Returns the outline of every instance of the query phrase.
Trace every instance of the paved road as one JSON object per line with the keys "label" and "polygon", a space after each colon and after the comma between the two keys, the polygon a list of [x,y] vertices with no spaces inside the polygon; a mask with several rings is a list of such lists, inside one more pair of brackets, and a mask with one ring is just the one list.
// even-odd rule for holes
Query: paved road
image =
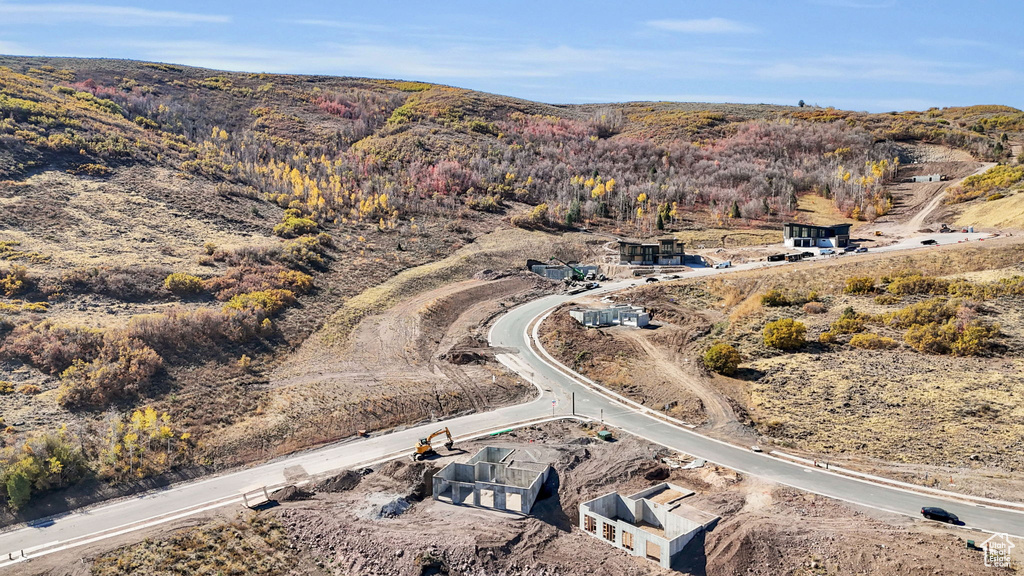
{"label": "paved road", "polygon": [[[668,447],[751,474],[827,496],[916,516],[922,506],[941,505],[958,514],[968,525],[992,531],[1024,535],[1024,514],[955,503],[842,477],[713,440],[637,411],[637,407],[614,401],[553,367],[531,347],[526,330],[532,321],[573,297],[561,295],[546,297],[515,308],[498,320],[491,331],[491,345],[508,349],[497,357],[502,363],[539,387],[538,397],[528,403],[427,424],[369,438],[345,442],[284,457],[270,463],[79,511],[27,527],[0,534],[0,570],[11,565],[4,561],[10,554],[20,559],[22,550],[31,558],[206,509],[238,502],[240,490],[257,486],[279,486],[285,484],[285,469],[313,474],[354,467],[408,453],[418,439],[443,426],[449,426],[460,438],[502,429],[521,422],[554,415],[569,416],[574,393],[576,413],[598,419]],[[933,236],[940,244],[980,238],[985,235],[946,234]],[[875,250],[877,252],[924,247],[918,238]],[[640,283],[636,280],[607,285],[589,294],[609,292]],[[730,270],[699,269],[685,275],[689,277],[722,273]],[[758,268],[766,263],[748,263],[734,269]],[[784,262],[769,265],[791,265]]]}
{"label": "paved road", "polygon": [[[1024,513],[948,501],[935,497],[870,483],[797,464],[705,437],[685,427],[671,424],[602,395],[550,364],[550,357],[542,358],[531,337],[535,335],[535,326],[527,333],[532,321],[554,307],[571,300],[566,296],[550,296],[523,305],[500,319],[491,330],[492,345],[519,349],[521,358],[533,369],[537,379],[543,386],[553,389],[560,404],[567,405],[574,393],[576,414],[597,419],[675,450],[753,475],[804,490],[846,501],[917,517],[923,506],[939,506],[954,512],[969,526],[993,532],[1004,532],[1014,535],[1024,535]],[[604,288],[609,291],[621,288],[621,283]]]}

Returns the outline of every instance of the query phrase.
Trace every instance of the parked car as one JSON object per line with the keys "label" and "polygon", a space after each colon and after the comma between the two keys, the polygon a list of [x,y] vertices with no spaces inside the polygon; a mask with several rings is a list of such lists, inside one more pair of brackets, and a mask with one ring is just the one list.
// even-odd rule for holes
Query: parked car
{"label": "parked car", "polygon": [[921,243],[923,245],[935,245],[938,243],[937,240],[929,238],[929,239],[922,240]]}
{"label": "parked car", "polygon": [[856,251],[856,248],[857,247],[848,245],[849,246],[844,247],[844,252],[852,252]]}
{"label": "parked car", "polygon": [[732,266],[731,261],[725,261],[717,263],[714,266],[715,269],[722,269],[729,268]]}
{"label": "parked car", "polygon": [[921,514],[927,519],[929,519],[952,524],[959,524],[959,519],[956,515],[941,508],[935,507],[925,507],[921,509]]}
{"label": "parked car", "polygon": [[835,250],[831,249],[822,249],[820,250],[819,251],[819,255],[832,255],[836,253]]}
{"label": "parked car", "polygon": [[757,445],[753,445],[752,447],[751,445],[751,450],[756,453],[760,453],[763,452],[763,451],[761,447]]}
{"label": "parked car", "polygon": [[656,282],[660,281],[658,279],[653,277],[650,277],[646,279],[645,282],[650,283]]}
{"label": "parked car", "polygon": [[675,274],[670,274],[665,277],[665,279],[670,280],[679,278],[679,276]]}
{"label": "parked car", "polygon": [[812,252],[808,252],[804,251],[806,252],[801,252],[800,255],[803,258],[810,258],[816,256]]}
{"label": "parked car", "polygon": [[868,251],[868,248],[866,247],[859,247],[854,251],[857,253],[863,253]]}

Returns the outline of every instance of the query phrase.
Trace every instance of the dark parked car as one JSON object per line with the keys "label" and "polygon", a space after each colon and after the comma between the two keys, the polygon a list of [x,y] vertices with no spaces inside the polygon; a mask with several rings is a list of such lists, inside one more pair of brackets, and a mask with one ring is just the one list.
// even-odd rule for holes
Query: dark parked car
{"label": "dark parked car", "polygon": [[844,252],[852,252],[856,250],[857,249],[855,246],[851,246],[847,245],[849,246],[844,247]]}
{"label": "dark parked car", "polygon": [[811,258],[815,256],[815,254],[811,252],[805,252],[807,251],[799,253],[801,254],[799,255],[804,258]]}
{"label": "dark parked car", "polygon": [[941,508],[935,507],[925,507],[921,509],[921,514],[927,519],[954,524],[959,524],[959,518],[955,515]]}
{"label": "dark parked car", "polygon": [[933,239],[929,238],[931,239],[922,240],[921,243],[923,245],[933,245],[937,244],[937,240]]}
{"label": "dark parked car", "polygon": [[656,278],[650,277],[646,279],[645,282],[650,283],[656,282],[660,281]]}
{"label": "dark parked car", "polygon": [[854,251],[857,253],[863,253],[868,251],[868,248],[866,247],[859,247]]}

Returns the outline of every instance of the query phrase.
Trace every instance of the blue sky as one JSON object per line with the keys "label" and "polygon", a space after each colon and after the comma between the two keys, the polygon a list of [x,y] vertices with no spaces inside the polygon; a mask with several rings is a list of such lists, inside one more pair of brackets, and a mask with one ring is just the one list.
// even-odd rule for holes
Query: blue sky
{"label": "blue sky", "polygon": [[1004,104],[1024,109],[1024,9],[1019,0],[989,0],[978,2],[879,0],[699,1],[620,2],[492,1],[293,1],[285,2],[235,1],[119,2],[115,0],[66,2],[0,0],[0,54],[133,58],[243,71],[308,73],[425,80],[553,103],[661,100],[793,104],[802,99],[808,103],[875,112],[977,104]]}

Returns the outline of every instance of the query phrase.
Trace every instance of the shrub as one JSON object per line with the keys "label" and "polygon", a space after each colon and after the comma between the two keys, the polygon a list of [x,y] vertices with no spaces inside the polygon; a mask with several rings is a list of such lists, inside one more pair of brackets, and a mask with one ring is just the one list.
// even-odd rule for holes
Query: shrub
{"label": "shrub", "polygon": [[791,305],[791,301],[779,290],[773,288],[761,296],[761,305],[769,307],[782,307]]}
{"label": "shrub", "polygon": [[708,349],[704,355],[703,360],[704,365],[710,370],[725,375],[731,375],[735,374],[742,359],[739,353],[733,346],[723,343],[716,343]]}
{"label": "shrub", "polygon": [[0,292],[9,297],[17,295],[30,289],[32,282],[29,278],[27,268],[19,265],[13,265],[10,270],[4,272],[0,271]]}
{"label": "shrub", "polygon": [[8,381],[0,381],[0,395],[5,395],[10,394],[14,392],[14,386],[12,382]]}
{"label": "shrub", "polygon": [[763,332],[764,345],[781,350],[794,350],[802,347],[805,343],[806,326],[802,323],[787,318],[767,323]]}
{"label": "shrub", "polygon": [[6,492],[9,506],[16,511],[29,502],[33,494],[67,486],[80,480],[87,472],[86,460],[78,446],[79,442],[63,428],[60,431],[30,438],[24,443],[19,451],[10,454],[0,465],[0,483]]}
{"label": "shrub", "polygon": [[1005,197],[1005,195],[1001,193],[996,193],[991,195],[986,198],[986,201],[993,201],[1001,199]]}
{"label": "shrub", "polygon": [[911,326],[904,335],[905,341],[912,347],[921,352],[931,354],[946,354],[950,352],[952,343],[955,339],[955,328],[949,323],[941,324],[936,321]]}
{"label": "shrub", "polygon": [[908,328],[915,325],[922,325],[932,323],[942,323],[956,315],[959,305],[944,298],[935,298],[907,306],[897,311],[887,314],[885,318],[889,324],[903,328]]}
{"label": "shrub", "polygon": [[865,320],[855,314],[849,315],[844,314],[830,325],[829,331],[835,334],[855,334],[864,330]]}
{"label": "shrub", "polygon": [[280,271],[278,276],[281,286],[285,287],[298,294],[304,294],[310,291],[313,286],[313,277],[302,272],[291,270]]}
{"label": "shrub", "polygon": [[836,334],[827,331],[820,334],[818,341],[824,344],[833,344],[837,342]]}
{"label": "shrub", "polygon": [[962,327],[958,332],[955,340],[951,346],[951,353],[957,356],[969,356],[980,355],[988,352],[991,345],[991,340],[999,335],[1000,329],[998,324],[989,325],[976,320]]}
{"label": "shrub", "polygon": [[254,311],[265,317],[273,316],[294,302],[294,293],[289,290],[279,289],[267,290],[240,294],[233,297],[224,305],[224,312],[229,313],[236,311]]}
{"label": "shrub", "polygon": [[875,288],[875,279],[872,277],[852,277],[847,279],[844,292],[848,294],[854,294],[858,295],[867,294],[873,292]]}
{"label": "shrub", "polygon": [[68,292],[101,294],[124,301],[139,301],[148,300],[159,296],[163,283],[171,271],[162,267],[145,267],[123,268],[101,266],[97,267],[75,269],[65,274],[59,281],[59,289]]}
{"label": "shrub", "polygon": [[821,314],[826,311],[826,307],[822,303],[818,302],[807,302],[803,307],[803,311],[808,314]]}
{"label": "shrub", "polygon": [[280,259],[283,263],[293,268],[310,269],[321,269],[325,267],[325,262],[323,256],[326,252],[326,248],[334,242],[329,235],[322,233],[315,237],[307,236],[285,243]]}
{"label": "shrub", "polygon": [[549,207],[547,203],[542,203],[532,208],[529,212],[514,216],[511,220],[512,225],[527,229],[547,226],[550,222],[549,217]]}
{"label": "shrub", "polygon": [[165,278],[164,283],[165,288],[176,295],[180,296],[193,295],[199,293],[203,287],[203,282],[199,277],[183,273],[172,273]]}
{"label": "shrub", "polygon": [[208,242],[204,243],[204,252],[209,256],[213,256],[217,249],[217,245],[212,242]]}
{"label": "shrub", "polygon": [[932,294],[937,295],[946,294],[949,286],[949,281],[944,279],[923,276],[919,274],[896,277],[891,281],[887,287],[888,292],[895,295]]}
{"label": "shrub", "polygon": [[872,333],[855,334],[850,341],[850,345],[864,349],[882,349],[886,350],[898,347],[898,343],[893,339],[876,335]]}
{"label": "shrub", "polygon": [[286,210],[282,218],[282,222],[277,225],[273,228],[273,234],[286,238],[291,238],[315,232],[319,226],[314,220],[304,217],[298,209],[291,208]]}
{"label": "shrub", "polygon": [[108,167],[102,164],[90,163],[84,163],[68,169],[68,173],[75,175],[86,175],[96,177],[104,177],[110,175],[113,171]]}
{"label": "shrub", "polygon": [[17,392],[24,395],[34,395],[39,394],[41,390],[38,385],[30,384],[25,384],[17,387]]}
{"label": "shrub", "polygon": [[58,393],[58,402],[62,405],[70,407],[90,406],[103,407],[116,398],[135,394],[140,388],[162,365],[162,359],[154,350],[138,339],[125,337],[112,337],[105,340],[98,356],[90,362],[79,359],[61,374],[61,387]]}
{"label": "shrub", "polygon": [[898,296],[890,294],[882,294],[874,297],[874,303],[882,305],[889,305],[898,304],[902,299]]}
{"label": "shrub", "polygon": [[98,354],[102,344],[102,333],[98,330],[84,327],[55,325],[50,320],[35,324],[27,323],[17,326],[7,338],[1,350],[2,355],[19,358],[41,370],[54,374],[59,374],[70,366],[77,359],[92,359]]}

